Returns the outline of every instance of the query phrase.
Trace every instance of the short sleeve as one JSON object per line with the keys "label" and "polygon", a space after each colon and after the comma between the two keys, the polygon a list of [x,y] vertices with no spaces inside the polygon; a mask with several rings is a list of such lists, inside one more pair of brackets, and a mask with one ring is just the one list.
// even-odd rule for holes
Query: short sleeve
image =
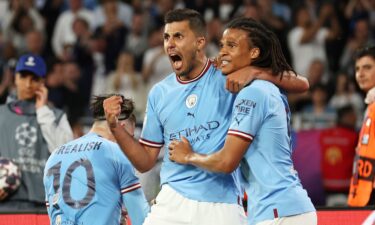
{"label": "short sleeve", "polygon": [[163,136],[163,128],[158,116],[157,108],[156,104],[159,97],[158,94],[157,89],[155,86],[150,92],[147,103],[146,110],[141,137],[139,141],[140,143],[150,147],[158,148],[162,147],[164,143]]}
{"label": "short sleeve", "polygon": [[232,119],[228,134],[238,136],[244,138],[245,140],[252,141],[264,120],[264,116],[266,112],[264,111],[264,107],[265,95],[261,91],[256,88],[254,88],[250,85],[244,89],[237,95],[233,108]]}

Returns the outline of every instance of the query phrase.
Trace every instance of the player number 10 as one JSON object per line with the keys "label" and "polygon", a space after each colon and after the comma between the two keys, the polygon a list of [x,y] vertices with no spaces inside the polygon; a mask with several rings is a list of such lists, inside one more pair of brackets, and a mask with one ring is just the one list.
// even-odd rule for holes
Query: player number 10
{"label": "player number 10", "polygon": [[[89,160],[82,159],[75,161],[68,167],[63,180],[62,190],[62,194],[64,202],[71,207],[77,209],[83,208],[89,204],[93,198],[95,194],[95,179],[91,162]],[[86,170],[87,186],[87,191],[85,196],[80,200],[76,200],[72,198],[70,193],[71,187],[72,178],[72,174],[80,165]],[[57,193],[60,187],[60,171],[62,162],[60,161],[48,170],[47,176],[53,176],[53,185],[55,193]]]}

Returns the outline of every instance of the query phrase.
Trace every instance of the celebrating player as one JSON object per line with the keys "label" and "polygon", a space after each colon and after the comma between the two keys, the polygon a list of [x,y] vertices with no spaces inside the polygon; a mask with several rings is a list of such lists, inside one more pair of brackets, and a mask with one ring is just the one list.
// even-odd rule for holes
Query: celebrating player
{"label": "celebrating player", "polygon": [[[136,168],[142,172],[148,171],[154,166],[161,148],[168,145],[173,140],[183,136],[188,137],[196,150],[202,153],[211,153],[220,149],[223,145],[226,133],[230,123],[231,110],[235,96],[225,89],[226,85],[237,89],[244,84],[231,81],[227,82],[221,71],[215,68],[205,54],[206,36],[204,18],[197,12],[190,9],[178,9],[168,12],[165,18],[164,39],[164,48],[170,60],[174,72],[153,87],[148,96],[147,110],[142,133],[139,143],[120,128],[117,118],[122,100],[115,96],[104,101],[106,117],[112,132],[124,152]],[[165,153],[160,175],[162,187],[151,210],[145,221],[145,225],[213,225],[237,225],[246,223],[246,219],[241,202],[242,193],[238,185],[238,173],[220,174],[210,172],[188,165],[183,165],[171,162]],[[235,78],[242,77],[245,83],[259,70],[250,67]],[[277,82],[280,78],[268,75]],[[294,74],[291,79],[296,80]],[[168,149],[164,149],[167,154]]]}
{"label": "celebrating player", "polygon": [[[105,120],[103,105],[103,100],[109,96],[97,96],[94,100],[91,106],[95,121],[89,133],[84,136],[63,145],[54,151],[47,162],[44,173],[44,182],[46,197],[46,203],[51,224],[87,224],[104,225],[113,224],[120,224],[121,208],[123,204],[126,207],[133,225],[139,225],[143,224],[144,218],[149,210],[149,206],[140,185],[138,178],[135,176],[134,169],[128,160],[123,154],[119,148]],[[135,125],[135,121],[128,121],[133,117],[130,117],[134,108],[133,102],[120,96],[123,100],[119,117],[119,126],[133,136]]]}
{"label": "celebrating player", "polygon": [[[194,165],[213,172],[232,173],[239,165],[248,196],[248,225],[297,224],[317,225],[317,219],[314,206],[300,182],[296,172],[293,168],[290,130],[290,112],[286,97],[280,89],[269,81],[256,80],[240,91],[234,102],[232,120],[224,146],[218,151],[207,146],[204,151],[195,148],[194,144],[190,145],[188,141],[193,142],[189,135],[182,137],[182,141],[173,141],[169,147],[170,159],[178,163]],[[246,66],[250,65],[270,70],[276,76],[292,69],[287,63],[282,53],[280,44],[276,35],[254,20],[245,18],[238,18],[230,22],[225,30],[221,41],[220,58],[222,73],[227,74]],[[180,135],[185,136],[186,132]]]}

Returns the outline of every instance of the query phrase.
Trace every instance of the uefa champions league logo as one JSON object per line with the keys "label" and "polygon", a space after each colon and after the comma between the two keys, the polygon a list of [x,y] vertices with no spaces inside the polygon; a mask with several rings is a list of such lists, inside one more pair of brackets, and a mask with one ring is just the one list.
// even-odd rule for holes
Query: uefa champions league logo
{"label": "uefa champions league logo", "polygon": [[35,154],[34,146],[37,141],[37,129],[34,127],[26,123],[23,123],[17,127],[16,130],[15,134],[15,138],[19,145],[22,146],[19,150],[19,154],[21,155],[25,155],[32,156]]}
{"label": "uefa champions league logo", "polygon": [[34,57],[30,56],[29,58],[28,56],[27,62],[26,60],[25,65],[30,66],[35,66],[35,64]]}

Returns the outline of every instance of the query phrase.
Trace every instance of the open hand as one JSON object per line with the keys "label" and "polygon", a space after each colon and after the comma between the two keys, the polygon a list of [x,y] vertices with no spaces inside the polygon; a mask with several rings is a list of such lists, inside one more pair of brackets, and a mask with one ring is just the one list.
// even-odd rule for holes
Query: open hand
{"label": "open hand", "polygon": [[168,148],[169,148],[169,159],[172,161],[182,164],[187,164],[189,163],[189,159],[193,153],[191,146],[189,142],[185,137],[181,136],[181,141],[177,140],[173,140],[170,144]]}

